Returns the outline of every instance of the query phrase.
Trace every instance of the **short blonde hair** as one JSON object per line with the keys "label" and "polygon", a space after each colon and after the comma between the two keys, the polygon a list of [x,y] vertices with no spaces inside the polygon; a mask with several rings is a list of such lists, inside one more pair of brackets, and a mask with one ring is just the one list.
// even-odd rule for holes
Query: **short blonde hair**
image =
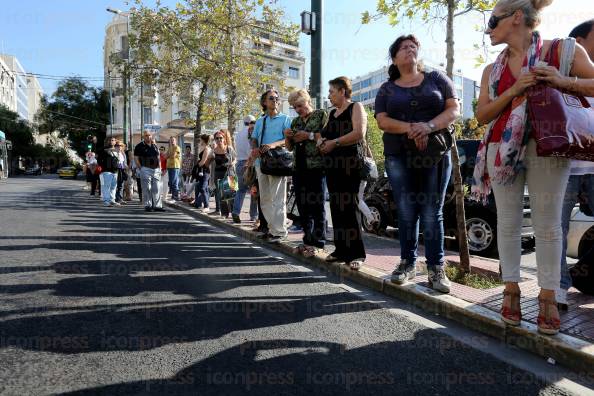
{"label": "short blonde hair", "polygon": [[312,105],[311,104],[311,98],[307,90],[303,89],[299,89],[299,90],[291,92],[288,97],[288,101],[290,105],[294,107],[299,104],[304,103]]}

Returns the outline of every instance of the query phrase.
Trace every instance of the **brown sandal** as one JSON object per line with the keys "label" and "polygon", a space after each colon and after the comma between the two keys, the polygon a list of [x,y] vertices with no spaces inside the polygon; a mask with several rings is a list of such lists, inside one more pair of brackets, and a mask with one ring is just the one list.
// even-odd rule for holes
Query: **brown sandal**
{"label": "brown sandal", "polygon": [[305,246],[303,251],[302,254],[305,257],[312,257],[316,255],[317,251],[318,250],[314,247],[310,246]]}
{"label": "brown sandal", "polygon": [[540,297],[538,298],[539,304],[539,310],[542,303],[544,310],[544,315],[541,314],[542,310],[539,313],[537,320],[538,331],[546,335],[554,335],[558,333],[560,328],[560,319],[552,317],[551,307],[557,308],[557,303],[555,299],[550,298],[546,299]]}
{"label": "brown sandal", "polygon": [[510,299],[510,307],[505,307],[502,300],[501,317],[502,321],[512,326],[519,326],[521,322],[522,317],[521,310],[521,296],[520,292],[503,291],[504,298],[509,295]]}

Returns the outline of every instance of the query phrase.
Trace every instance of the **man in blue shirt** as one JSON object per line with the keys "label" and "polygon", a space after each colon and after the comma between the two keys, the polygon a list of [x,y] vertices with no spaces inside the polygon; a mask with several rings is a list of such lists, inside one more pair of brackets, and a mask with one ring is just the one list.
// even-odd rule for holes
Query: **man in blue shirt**
{"label": "man in blue shirt", "polygon": [[[259,157],[255,163],[259,188],[260,204],[264,217],[268,223],[269,233],[263,236],[271,242],[278,243],[287,236],[286,217],[286,177],[267,175],[261,172]],[[291,119],[286,115],[279,112],[280,97],[278,91],[269,88],[262,96],[260,102],[265,115],[256,121],[252,138],[253,156],[258,157],[272,149],[285,145],[284,130],[291,127]]]}

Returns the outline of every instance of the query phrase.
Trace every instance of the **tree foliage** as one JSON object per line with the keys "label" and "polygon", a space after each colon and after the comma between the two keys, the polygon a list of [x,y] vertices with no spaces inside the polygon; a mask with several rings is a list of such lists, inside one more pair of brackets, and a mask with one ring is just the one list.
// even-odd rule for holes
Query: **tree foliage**
{"label": "tree foliage", "polygon": [[50,98],[43,96],[41,103],[41,107],[35,118],[41,134],[58,131],[61,138],[67,138],[72,148],[82,157],[85,151],[82,144],[86,139],[88,135],[95,135],[101,143],[105,139],[107,126],[110,122],[109,96],[105,90],[89,85],[82,79],[75,77],[71,77],[60,82]]}
{"label": "tree foliage", "polygon": [[12,141],[12,152],[13,156],[24,156],[28,154],[28,148],[33,145],[34,142],[33,131],[27,122],[19,118],[17,113],[10,110],[3,105],[0,105],[0,130],[6,133],[6,139]]}
{"label": "tree foliage", "polygon": [[204,122],[213,121],[226,117],[231,130],[239,114],[253,109],[258,100],[258,92],[261,83],[275,80],[265,72],[262,49],[256,46],[263,30],[281,37],[296,38],[296,29],[283,23],[283,15],[281,11],[265,4],[262,0],[187,0],[177,3],[175,8],[164,7],[158,4],[153,8],[144,6],[142,0],[136,0],[136,7],[132,12],[132,31],[130,41],[135,64],[134,73],[135,77],[156,87],[165,101],[170,104],[174,95],[184,103],[196,107],[195,130],[195,143]]}
{"label": "tree foliage", "polygon": [[454,36],[453,23],[455,18],[473,12],[478,12],[483,13],[492,9],[498,0],[377,0],[376,13],[373,14],[366,10],[362,16],[362,23],[366,24],[383,17],[387,17],[388,21],[391,26],[396,26],[405,18],[411,19],[417,17],[426,23],[445,23],[446,29],[446,34],[445,41],[447,45],[446,56],[447,61],[446,70],[447,74],[451,78],[453,74],[454,58]]}
{"label": "tree foliage", "polygon": [[366,141],[369,146],[377,166],[379,175],[383,175],[385,168],[384,146],[383,143],[383,131],[379,127],[373,113],[370,109],[366,108],[367,116],[368,123],[367,124]]}

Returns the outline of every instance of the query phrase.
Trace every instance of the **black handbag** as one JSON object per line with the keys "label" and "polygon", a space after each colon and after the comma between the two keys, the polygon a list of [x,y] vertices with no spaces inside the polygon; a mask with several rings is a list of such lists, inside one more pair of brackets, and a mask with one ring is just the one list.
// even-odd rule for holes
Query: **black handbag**
{"label": "black handbag", "polygon": [[[291,176],[293,173],[293,164],[294,158],[293,153],[289,151],[284,147],[278,147],[267,151],[267,152],[261,155],[261,159],[260,166],[262,174],[277,176]],[[266,130],[266,122],[267,116],[265,116],[263,122],[263,128],[260,137],[259,147],[262,145],[262,140]]]}
{"label": "black handbag", "polygon": [[453,128],[451,127],[431,133],[428,137],[427,147],[422,151],[417,148],[414,140],[410,139],[406,139],[406,145],[409,156],[410,164],[412,168],[431,168],[437,165],[448,151],[453,147]]}

